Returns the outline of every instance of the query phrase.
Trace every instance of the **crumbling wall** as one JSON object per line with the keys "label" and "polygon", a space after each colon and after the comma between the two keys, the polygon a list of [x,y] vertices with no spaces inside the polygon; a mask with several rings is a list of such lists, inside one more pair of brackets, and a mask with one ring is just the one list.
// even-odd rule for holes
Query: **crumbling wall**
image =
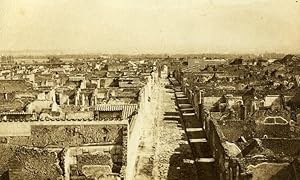
{"label": "crumbling wall", "polygon": [[56,152],[52,152],[42,149],[36,149],[14,146],[6,145],[4,146],[0,146],[1,157],[0,160],[0,180],[4,176],[8,176],[8,179],[46,179],[55,180],[62,176],[62,170],[58,164],[58,160]]}
{"label": "crumbling wall", "polygon": [[128,144],[128,128],[124,126],[123,129],[122,134],[123,132],[123,147],[122,151],[123,153],[122,162],[122,166],[120,172],[120,173],[122,177],[126,177],[127,166],[128,152],[129,145]]}
{"label": "crumbling wall", "polygon": [[231,142],[235,142],[236,141],[242,136],[243,136],[247,139],[253,138],[252,137],[252,133],[255,129],[255,122],[245,121],[228,121],[224,122],[220,122],[218,123],[220,128],[226,139],[227,140]]}
{"label": "crumbling wall", "polygon": [[291,177],[290,173],[288,170],[289,163],[269,163],[266,162],[255,165],[250,165],[247,167],[248,173],[249,171],[252,175],[252,180],[268,180],[272,179],[273,180],[278,180],[289,179],[289,177]]}
{"label": "crumbling wall", "polygon": [[4,176],[2,176],[7,170],[8,172],[9,166],[9,161],[14,155],[16,147],[5,144],[0,144],[0,179]]}
{"label": "crumbling wall", "polygon": [[280,155],[283,154],[289,156],[296,156],[299,154],[300,150],[300,139],[281,138],[269,138],[265,139],[264,138],[260,139],[262,143],[262,146],[271,150],[276,154]]}
{"label": "crumbling wall", "polygon": [[291,133],[290,129],[290,125],[289,124],[285,125],[272,124],[272,125],[257,124],[256,128],[255,129],[255,137],[259,138],[263,138],[266,134],[267,138],[290,138],[292,133]]}
{"label": "crumbling wall", "polygon": [[8,137],[8,144],[21,145],[40,147],[57,147],[74,146],[78,146],[86,144],[100,144],[107,143],[118,144],[122,144],[122,125],[61,125],[40,125],[36,126],[32,126],[31,136],[27,137]]}

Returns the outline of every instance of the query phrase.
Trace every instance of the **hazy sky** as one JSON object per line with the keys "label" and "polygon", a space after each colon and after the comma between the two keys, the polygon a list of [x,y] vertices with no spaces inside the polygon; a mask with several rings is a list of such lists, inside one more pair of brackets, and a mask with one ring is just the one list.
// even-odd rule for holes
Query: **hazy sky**
{"label": "hazy sky", "polygon": [[249,52],[300,52],[300,3],[295,0],[0,0],[0,50],[53,50],[106,53],[173,53],[238,52],[242,53]]}

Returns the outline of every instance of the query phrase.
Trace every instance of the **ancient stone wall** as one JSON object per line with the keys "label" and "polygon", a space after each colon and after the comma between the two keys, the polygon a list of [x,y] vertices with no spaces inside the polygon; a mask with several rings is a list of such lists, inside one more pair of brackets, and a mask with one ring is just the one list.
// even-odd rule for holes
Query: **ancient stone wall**
{"label": "ancient stone wall", "polygon": [[122,144],[123,139],[122,138],[122,125],[61,125],[63,126],[55,125],[46,125],[42,126],[31,126],[31,136],[15,137],[7,137],[9,144],[29,146],[42,147],[57,147],[74,146],[78,146],[86,144],[101,144],[105,143],[105,144],[109,143],[114,144]]}
{"label": "ancient stone wall", "polygon": [[139,106],[137,115],[133,117],[133,118],[130,125],[128,143],[127,163],[126,178],[127,179],[132,179],[135,168],[135,164],[137,157],[137,151],[139,143],[139,140],[144,126],[147,125],[147,119],[149,119],[151,115],[155,113],[153,105],[153,101],[152,103],[154,93],[153,93],[155,85],[154,80],[153,78],[149,78],[147,84],[140,90],[139,97]]}

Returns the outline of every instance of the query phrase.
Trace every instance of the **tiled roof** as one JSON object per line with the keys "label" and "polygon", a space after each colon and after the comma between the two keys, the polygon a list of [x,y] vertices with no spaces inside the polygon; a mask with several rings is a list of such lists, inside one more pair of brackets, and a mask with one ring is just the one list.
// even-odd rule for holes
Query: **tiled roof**
{"label": "tiled roof", "polygon": [[101,105],[97,105],[95,108],[96,111],[122,111],[122,119],[127,119],[133,114],[136,109],[137,111],[138,105],[136,104],[123,104],[117,105],[103,104],[99,104]]}
{"label": "tiled roof", "polygon": [[33,113],[21,112],[0,112],[0,115],[33,115]]}

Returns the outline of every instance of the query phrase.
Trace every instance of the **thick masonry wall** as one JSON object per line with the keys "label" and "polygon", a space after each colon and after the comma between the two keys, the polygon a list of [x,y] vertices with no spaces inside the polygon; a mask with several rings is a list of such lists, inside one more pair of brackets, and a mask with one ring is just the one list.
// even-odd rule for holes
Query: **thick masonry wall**
{"label": "thick masonry wall", "polygon": [[129,179],[133,179],[134,175],[135,168],[135,164],[137,160],[137,152],[141,135],[142,135],[143,127],[150,123],[149,122],[149,118],[151,118],[151,115],[154,114],[155,107],[151,106],[154,104],[151,100],[155,99],[152,97],[155,95],[154,91],[156,83],[155,79],[156,73],[153,73],[153,78],[149,77],[147,84],[140,90],[139,99],[139,104],[138,111],[135,117],[134,116],[131,122],[130,121],[128,139],[127,160],[126,179],[131,180]]}

